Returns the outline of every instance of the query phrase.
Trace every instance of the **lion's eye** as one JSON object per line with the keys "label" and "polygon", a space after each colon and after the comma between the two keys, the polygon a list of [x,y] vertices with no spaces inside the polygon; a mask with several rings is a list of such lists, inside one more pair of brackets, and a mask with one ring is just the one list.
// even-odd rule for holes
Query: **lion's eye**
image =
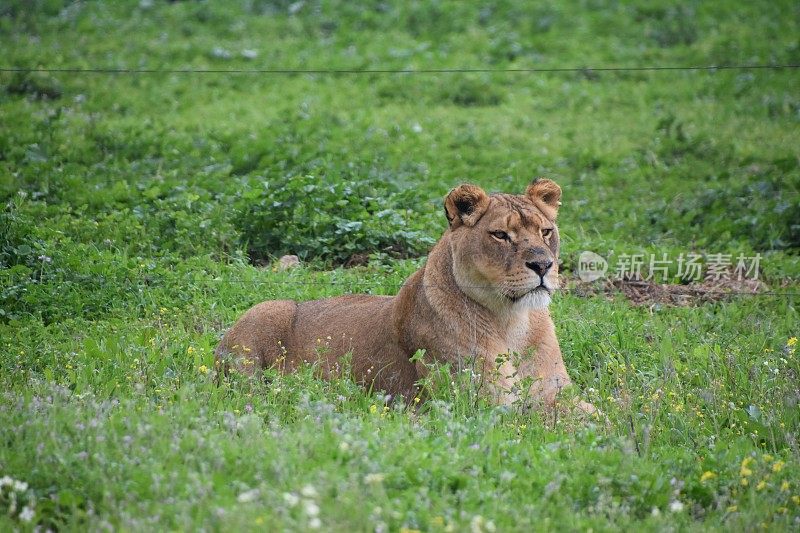
{"label": "lion's eye", "polygon": [[495,238],[499,240],[507,241],[511,241],[509,236],[506,232],[497,230],[499,231],[491,231],[490,234]]}
{"label": "lion's eye", "polygon": [[553,230],[552,228],[545,228],[541,230],[541,233],[543,237],[547,237],[551,235]]}

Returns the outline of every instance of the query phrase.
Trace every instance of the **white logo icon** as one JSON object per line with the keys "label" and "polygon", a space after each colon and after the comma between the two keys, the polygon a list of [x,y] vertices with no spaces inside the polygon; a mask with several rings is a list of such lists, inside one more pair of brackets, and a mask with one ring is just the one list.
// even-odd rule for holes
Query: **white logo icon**
{"label": "white logo icon", "polygon": [[579,257],[577,273],[580,279],[585,282],[590,282],[604,277],[608,267],[607,261],[599,255],[593,252],[587,251],[583,251]]}

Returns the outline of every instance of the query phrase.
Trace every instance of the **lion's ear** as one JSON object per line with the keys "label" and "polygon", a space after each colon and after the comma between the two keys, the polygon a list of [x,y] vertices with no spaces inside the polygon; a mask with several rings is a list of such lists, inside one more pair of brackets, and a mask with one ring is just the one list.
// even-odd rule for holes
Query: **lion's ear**
{"label": "lion's ear", "polygon": [[562,193],[561,188],[556,183],[551,180],[543,178],[537,178],[526,188],[526,194],[549,219],[555,220],[561,201],[560,201]]}
{"label": "lion's ear", "polygon": [[461,224],[468,226],[472,226],[477,223],[488,207],[489,203],[489,197],[481,188],[470,184],[463,184],[451,190],[445,199],[444,206],[447,219],[451,229],[454,229]]}

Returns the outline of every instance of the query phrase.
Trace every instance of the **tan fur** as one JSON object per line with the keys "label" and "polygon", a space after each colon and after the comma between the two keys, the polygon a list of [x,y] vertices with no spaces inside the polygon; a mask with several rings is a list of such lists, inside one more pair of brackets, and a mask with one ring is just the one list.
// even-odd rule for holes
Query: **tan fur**
{"label": "tan fur", "polygon": [[[449,228],[433,248],[424,267],[412,275],[394,297],[354,295],[297,303],[288,300],[263,302],[248,310],[223,338],[216,351],[220,362],[234,364],[241,372],[250,373],[258,368],[273,367],[288,372],[305,363],[316,363],[324,377],[338,372],[342,356],[352,353],[352,373],[363,385],[409,398],[416,393],[415,383],[425,376],[428,362],[450,363],[453,368],[475,367],[487,378],[487,391],[500,404],[510,404],[523,395],[551,405],[560,389],[570,384],[547,306],[552,292],[558,288],[558,230],[555,223],[561,195],[560,187],[550,180],[535,180],[522,195],[496,194],[490,196],[474,185],[462,185],[450,191],[444,202]],[[519,383],[529,375],[534,381],[530,391],[519,391]],[[413,363],[409,358],[419,349],[425,349],[425,361]],[[542,278],[535,268],[543,272],[548,263],[552,265]],[[505,360],[498,368],[497,357],[505,354]],[[592,411],[591,405],[580,403],[585,410]]]}

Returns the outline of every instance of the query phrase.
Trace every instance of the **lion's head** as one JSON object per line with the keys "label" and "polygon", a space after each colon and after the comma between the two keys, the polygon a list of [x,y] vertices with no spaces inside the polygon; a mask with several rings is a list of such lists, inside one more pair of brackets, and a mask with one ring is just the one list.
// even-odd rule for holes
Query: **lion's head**
{"label": "lion's head", "polygon": [[451,251],[453,259],[453,271],[458,285],[468,296],[482,304],[497,310],[513,309],[519,306],[530,308],[542,308],[548,306],[552,293],[558,288],[558,271],[559,235],[555,221],[561,197],[561,188],[549,179],[538,179],[529,185],[524,195],[500,194],[487,194],[477,186],[464,184],[453,189],[445,199],[445,210],[449,225]]}

